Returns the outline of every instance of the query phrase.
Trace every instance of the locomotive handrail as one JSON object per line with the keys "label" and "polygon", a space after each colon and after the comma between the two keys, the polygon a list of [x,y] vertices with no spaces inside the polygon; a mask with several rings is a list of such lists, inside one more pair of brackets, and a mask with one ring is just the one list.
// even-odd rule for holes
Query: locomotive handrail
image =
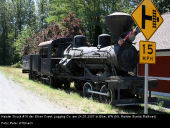
{"label": "locomotive handrail", "polygon": [[[170,78],[168,77],[160,77],[148,76],[148,79],[152,79],[163,80],[170,81]],[[141,77],[146,77],[144,76],[138,76]]]}
{"label": "locomotive handrail", "polygon": [[52,59],[58,59],[59,60],[64,58],[49,58]]}
{"label": "locomotive handrail", "polygon": [[94,58],[101,59],[107,59],[107,57],[103,57],[95,56],[89,56],[85,57],[73,57],[70,59],[88,59],[86,58],[91,59],[89,58],[94,59]]}
{"label": "locomotive handrail", "polygon": [[154,79],[163,80],[170,81],[170,78],[166,77],[156,77],[151,76],[147,77],[150,79]]}

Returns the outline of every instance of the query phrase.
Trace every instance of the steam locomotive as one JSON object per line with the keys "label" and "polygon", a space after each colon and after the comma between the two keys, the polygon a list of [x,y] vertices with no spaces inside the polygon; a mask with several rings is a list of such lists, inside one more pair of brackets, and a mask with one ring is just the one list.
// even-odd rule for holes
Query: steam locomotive
{"label": "steam locomotive", "polygon": [[[138,53],[132,42],[134,41],[136,35],[140,32],[138,28],[132,29],[134,23],[130,15],[125,13],[120,12],[116,12],[107,16],[105,19],[105,22],[109,29],[112,35],[106,34],[102,34],[98,36],[98,43],[97,47],[91,46],[87,43],[87,38],[83,35],[78,35],[73,38],[69,37],[43,42],[39,44],[40,50],[38,55],[29,55],[23,56],[23,73],[29,73],[29,78],[33,80],[37,79],[54,87],[62,87],[62,86],[66,89],[70,87],[71,82],[73,82],[76,89],[82,91],[84,97],[90,97],[99,99],[101,102],[108,103],[114,105],[128,105],[142,103],[144,98],[144,78],[137,75]],[[156,88],[158,85],[158,81],[150,78],[149,83],[149,102],[156,102],[157,98],[151,97],[151,88]],[[116,42],[113,45],[113,41]]]}

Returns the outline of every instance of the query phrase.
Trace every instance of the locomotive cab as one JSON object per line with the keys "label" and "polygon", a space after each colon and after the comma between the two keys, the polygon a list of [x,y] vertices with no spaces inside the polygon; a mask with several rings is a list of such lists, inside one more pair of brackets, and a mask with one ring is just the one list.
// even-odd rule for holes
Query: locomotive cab
{"label": "locomotive cab", "polygon": [[[56,64],[58,64],[61,59],[62,57],[63,59],[63,53],[66,48],[72,43],[72,38],[61,38],[59,39],[53,40],[40,43],[39,45],[40,49],[39,54],[39,59],[38,59],[40,64],[35,65],[35,69],[36,67],[40,70],[36,71],[38,72],[42,75],[47,75],[51,76],[54,72],[55,70]],[[34,59],[32,63],[34,64]]]}

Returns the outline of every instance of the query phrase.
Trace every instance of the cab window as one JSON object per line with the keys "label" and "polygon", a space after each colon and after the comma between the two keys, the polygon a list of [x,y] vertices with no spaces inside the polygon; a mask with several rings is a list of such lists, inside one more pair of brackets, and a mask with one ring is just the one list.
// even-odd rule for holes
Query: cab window
{"label": "cab window", "polygon": [[42,58],[48,58],[48,47],[44,47],[40,49],[40,54]]}

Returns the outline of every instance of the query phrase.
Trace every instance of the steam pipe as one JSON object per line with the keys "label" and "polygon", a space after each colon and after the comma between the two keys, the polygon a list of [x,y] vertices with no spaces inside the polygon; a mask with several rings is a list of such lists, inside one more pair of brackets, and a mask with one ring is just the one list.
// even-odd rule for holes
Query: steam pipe
{"label": "steam pipe", "polygon": [[130,40],[132,43],[135,39],[136,35],[140,33],[140,31],[138,27],[135,28],[135,29],[131,31],[126,35],[124,39],[120,39],[118,42],[118,43],[120,46],[128,40]]}

